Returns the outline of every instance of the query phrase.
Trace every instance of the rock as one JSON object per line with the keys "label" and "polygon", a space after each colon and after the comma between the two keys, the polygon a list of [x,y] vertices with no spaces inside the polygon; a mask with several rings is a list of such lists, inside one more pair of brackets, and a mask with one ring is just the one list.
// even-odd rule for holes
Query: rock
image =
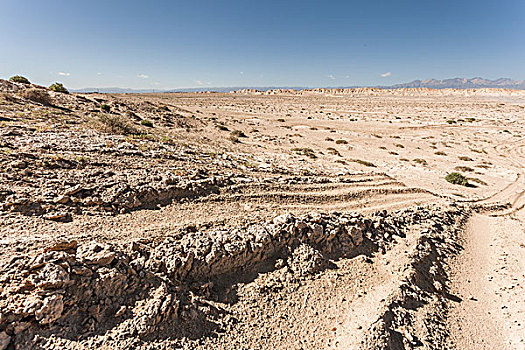
{"label": "rock", "polygon": [[323,257],[321,253],[309,245],[303,243],[296,248],[293,252],[288,264],[291,270],[296,274],[300,276],[304,276],[310,274],[312,274],[319,271],[328,265],[328,261]]}
{"label": "rock", "polygon": [[65,251],[74,250],[77,248],[78,244],[76,240],[72,240],[74,241],[65,241],[59,242],[45,249],[44,252],[53,251]]}
{"label": "rock", "polygon": [[69,284],[70,280],[69,274],[65,271],[63,267],[53,263],[46,263],[42,269],[37,274],[33,274],[28,277],[28,279],[32,285],[36,288],[45,289],[58,289],[63,287]]}
{"label": "rock", "polygon": [[82,262],[89,265],[93,265],[104,266],[111,264],[114,259],[116,254],[112,251],[110,246],[94,242],[87,245],[80,246],[77,250],[77,259]]}
{"label": "rock", "polygon": [[25,161],[21,160],[17,160],[10,163],[10,166],[13,168],[23,169],[27,167],[27,163]]}
{"label": "rock", "polygon": [[54,199],[54,203],[63,204],[69,203],[68,202],[72,199],[68,196],[66,195],[62,195]]}
{"label": "rock", "polygon": [[66,190],[63,195],[66,196],[70,196],[75,194],[81,191],[82,189],[82,185],[80,184],[78,184]]}
{"label": "rock", "polygon": [[64,305],[63,302],[63,296],[59,294],[56,294],[44,299],[43,304],[41,308],[35,312],[35,317],[37,321],[41,324],[50,324],[57,320],[61,317],[63,310]]}
{"label": "rock", "polygon": [[8,347],[11,340],[11,337],[3,331],[1,332],[0,333],[0,350],[4,350]]}
{"label": "rock", "polygon": [[56,221],[63,222],[71,221],[71,214],[67,212],[51,212],[53,213],[48,213],[43,216],[44,219]]}

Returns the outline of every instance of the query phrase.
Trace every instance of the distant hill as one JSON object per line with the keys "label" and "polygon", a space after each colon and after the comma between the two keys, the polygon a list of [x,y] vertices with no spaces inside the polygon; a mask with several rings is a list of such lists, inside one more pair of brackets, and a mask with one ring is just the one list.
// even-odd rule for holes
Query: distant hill
{"label": "distant hill", "polygon": [[[440,80],[435,79],[417,80],[407,83],[397,84],[389,86],[375,86],[386,89],[409,88],[424,88],[443,89],[447,88],[464,89],[489,88],[495,88],[516,89],[525,90],[525,80],[515,80],[507,78],[501,78],[494,80],[490,80],[478,77],[469,79],[467,78],[455,78]],[[220,92],[227,92],[248,89],[254,89],[262,91],[277,89],[288,89],[299,90],[313,88],[311,87],[305,87],[273,86],[268,87],[238,86],[236,87],[213,87],[191,88],[184,88],[164,90],[152,89],[131,89],[114,87],[108,88],[88,88],[72,90],[72,92],[87,93],[91,92],[106,93],[142,93],[165,92],[201,92],[205,91]],[[355,88],[364,86],[341,86],[340,88]]]}
{"label": "distant hill", "polygon": [[435,79],[417,80],[407,83],[392,85],[384,88],[394,89],[399,88],[432,88],[436,89],[451,88],[460,89],[483,88],[494,88],[517,89],[525,89],[525,80],[514,80],[507,78],[501,78],[494,80],[490,80],[478,77],[470,79],[464,78],[455,78],[440,80]]}
{"label": "distant hill", "polygon": [[156,93],[193,92],[202,92],[206,91],[219,92],[226,92],[235,91],[243,89],[255,89],[263,91],[274,89],[293,89],[298,90],[305,89],[305,87],[274,87],[276,86],[268,87],[251,87],[241,86],[235,87],[219,87],[187,88],[171,89],[167,90],[151,89],[133,89],[113,87],[107,88],[94,88],[72,89],[69,91],[79,93],[90,93],[94,92],[101,93]]}

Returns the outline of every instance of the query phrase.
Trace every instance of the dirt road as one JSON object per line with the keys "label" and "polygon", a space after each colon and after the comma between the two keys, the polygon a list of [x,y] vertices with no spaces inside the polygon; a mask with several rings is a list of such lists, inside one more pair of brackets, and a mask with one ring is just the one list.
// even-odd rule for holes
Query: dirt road
{"label": "dirt road", "polygon": [[477,214],[472,217],[462,238],[464,250],[452,264],[452,291],[461,301],[451,303],[449,326],[451,330],[450,346],[455,348],[472,349],[525,349],[525,211],[523,207],[525,200],[523,196],[525,189],[523,158],[524,147],[522,142],[517,145],[502,146],[502,151],[507,151],[511,162],[515,165],[518,175],[515,181],[499,193],[482,202],[507,201],[512,204],[509,209],[491,214]]}

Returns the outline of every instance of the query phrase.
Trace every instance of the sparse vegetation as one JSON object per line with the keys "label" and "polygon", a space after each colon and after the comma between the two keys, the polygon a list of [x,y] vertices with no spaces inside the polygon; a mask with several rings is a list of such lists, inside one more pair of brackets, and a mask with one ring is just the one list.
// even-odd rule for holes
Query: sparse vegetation
{"label": "sparse vegetation", "polygon": [[395,144],[395,147],[401,148],[405,148],[405,146],[401,144]]}
{"label": "sparse vegetation", "polygon": [[296,153],[304,155],[310,158],[315,159],[317,158],[317,156],[314,151],[310,148],[293,148],[292,151]]}
{"label": "sparse vegetation", "polygon": [[447,174],[445,178],[445,180],[449,182],[450,183],[464,186],[468,186],[469,185],[468,180],[465,176],[460,173],[456,172],[452,172],[448,174]]}
{"label": "sparse vegetation", "polygon": [[334,148],[330,147],[328,148],[327,149],[328,153],[333,155],[340,156],[342,155]]}
{"label": "sparse vegetation", "polygon": [[128,135],[132,135],[139,134],[138,130],[130,123],[126,120],[119,116],[107,115],[108,114],[99,115],[98,120],[97,127],[102,131],[115,134]]}
{"label": "sparse vegetation", "polygon": [[239,130],[235,130],[230,133],[230,137],[242,138],[246,138],[247,137],[244,133],[243,131]]}
{"label": "sparse vegetation", "polygon": [[55,92],[63,93],[68,94],[69,92],[64,86],[62,83],[59,83],[57,82],[49,86],[49,89]]}
{"label": "sparse vegetation", "polygon": [[105,104],[101,104],[100,107],[101,110],[105,112],[109,112],[111,108],[109,105]]}
{"label": "sparse vegetation", "polygon": [[29,100],[35,102],[45,105],[51,105],[52,101],[51,97],[46,90],[34,88],[30,88],[32,89],[27,89],[22,91],[20,95],[24,98]]}
{"label": "sparse vegetation", "polygon": [[348,144],[348,141],[341,139],[339,139],[334,142],[337,144]]}
{"label": "sparse vegetation", "polygon": [[435,155],[446,156],[447,154],[445,152],[441,151],[438,151],[434,153]]}
{"label": "sparse vegetation", "polygon": [[421,158],[416,158],[412,160],[417,163],[422,165],[426,165],[428,164],[426,160]]}
{"label": "sparse vegetation", "polygon": [[366,166],[371,167],[376,167],[376,165],[374,163],[367,161],[359,159],[351,159],[350,161]]}
{"label": "sparse vegetation", "polygon": [[490,166],[486,164],[479,164],[477,165],[474,166],[478,168],[489,169],[490,167]]}
{"label": "sparse vegetation", "polygon": [[473,161],[473,159],[467,156],[459,156],[458,159],[462,161]]}
{"label": "sparse vegetation", "polygon": [[277,119],[278,122],[285,122],[285,119],[281,118]]}
{"label": "sparse vegetation", "polygon": [[151,127],[149,128],[153,127],[153,123],[149,120],[141,120],[140,124],[147,127]]}
{"label": "sparse vegetation", "polygon": [[455,166],[455,170],[459,171],[468,172],[473,172],[474,170],[473,168],[465,166],[457,166],[456,168]]}
{"label": "sparse vegetation", "polygon": [[30,81],[26,78],[22,76],[19,75],[15,75],[10,78],[9,81],[17,83],[28,84],[30,84]]}

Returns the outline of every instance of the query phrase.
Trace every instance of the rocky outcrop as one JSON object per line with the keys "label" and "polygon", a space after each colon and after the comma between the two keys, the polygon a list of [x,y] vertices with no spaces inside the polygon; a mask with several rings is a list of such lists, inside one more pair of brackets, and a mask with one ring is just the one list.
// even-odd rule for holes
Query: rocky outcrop
{"label": "rocky outcrop", "polygon": [[194,322],[199,318],[199,296],[210,298],[221,298],[222,290],[213,288],[215,284],[234,283],[244,274],[258,271],[259,267],[270,262],[278,268],[288,266],[288,272],[298,276],[306,276],[328,267],[330,258],[350,257],[358,253],[361,245],[373,246],[380,250],[385,249],[396,236],[402,236],[409,225],[419,222],[432,220],[441,215],[439,211],[419,208],[390,214],[382,211],[368,218],[358,214],[314,213],[302,216],[280,215],[269,222],[228,229],[205,232],[189,232],[181,238],[168,237],[157,245],[135,242],[125,246],[95,242],[80,244],[73,242],[60,242],[49,247],[33,258],[22,256],[15,257],[5,266],[1,281],[2,291],[0,299],[0,341],[6,344],[10,342],[22,347],[35,347],[35,339],[51,343],[50,336],[81,341],[105,334],[114,339],[134,337],[138,339],[158,331],[162,324],[173,321]]}

